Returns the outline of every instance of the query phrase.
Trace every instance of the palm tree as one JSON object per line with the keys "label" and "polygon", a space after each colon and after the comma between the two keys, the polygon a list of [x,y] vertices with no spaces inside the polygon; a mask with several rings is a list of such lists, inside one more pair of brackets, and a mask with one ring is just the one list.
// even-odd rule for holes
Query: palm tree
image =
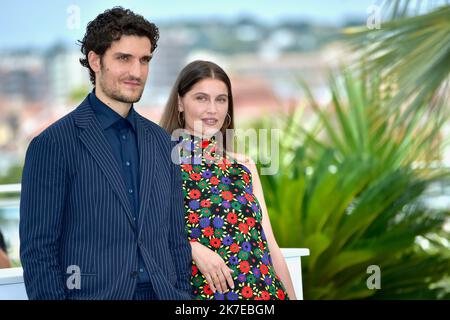
{"label": "palm tree", "polygon": [[[450,8],[449,1],[445,1],[445,6],[442,1],[397,1],[383,1],[382,12],[386,13],[387,22],[383,22],[380,29],[369,30],[366,26],[356,27],[345,29],[344,32],[353,43],[353,48],[357,48],[360,58],[367,68],[367,72],[371,74],[381,74],[385,77],[394,79],[397,87],[397,93],[392,102],[393,107],[407,104],[407,110],[399,121],[412,115],[418,108],[423,107],[432,112],[449,113],[448,109],[439,109],[438,106],[449,107],[438,100],[450,101],[449,79],[450,71]],[[428,8],[433,8],[433,10],[424,14],[419,14]],[[357,62],[357,68],[362,66]]]}
{"label": "palm tree", "polygon": [[[430,184],[449,176],[449,172],[429,165],[439,157],[441,149],[440,130],[445,120],[441,115],[428,114],[428,121],[423,120],[424,111],[417,113],[399,125],[394,123],[405,111],[399,108],[392,112],[390,102],[393,94],[388,84],[380,79],[368,79],[367,74],[345,71],[330,80],[333,101],[329,107],[320,106],[305,85],[317,122],[311,129],[304,129],[303,122],[300,110],[282,120],[281,168],[276,175],[261,176],[274,231],[281,247],[308,247],[312,253],[304,262],[304,290],[306,299],[407,298],[450,298],[450,291],[445,290],[450,268],[450,252],[442,235],[442,226],[450,211],[433,211],[420,203],[420,197]],[[381,290],[370,290],[367,285],[367,268],[374,265],[381,269]],[[432,250],[421,248],[420,241],[433,242]]]}

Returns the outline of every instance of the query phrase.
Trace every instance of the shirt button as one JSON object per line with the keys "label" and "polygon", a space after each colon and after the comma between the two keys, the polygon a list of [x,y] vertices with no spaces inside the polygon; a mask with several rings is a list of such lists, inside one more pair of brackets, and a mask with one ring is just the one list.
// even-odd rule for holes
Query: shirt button
{"label": "shirt button", "polygon": [[136,219],[137,218],[133,217],[133,221],[136,221]]}
{"label": "shirt button", "polygon": [[132,271],[130,274],[132,278],[137,278],[139,273],[136,271]]}
{"label": "shirt button", "polygon": [[125,140],[126,140],[126,135],[122,135],[122,139]]}
{"label": "shirt button", "polygon": [[128,191],[131,195],[133,193],[133,189],[129,189]]}
{"label": "shirt button", "polygon": [[139,270],[142,274],[144,271],[144,269],[142,268]]}
{"label": "shirt button", "polygon": [[125,164],[127,165],[125,166],[130,166],[132,164],[128,161],[127,160]]}

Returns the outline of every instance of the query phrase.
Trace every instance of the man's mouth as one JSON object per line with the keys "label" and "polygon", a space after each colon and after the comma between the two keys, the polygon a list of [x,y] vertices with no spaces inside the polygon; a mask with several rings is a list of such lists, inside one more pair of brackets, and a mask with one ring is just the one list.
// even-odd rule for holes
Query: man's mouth
{"label": "man's mouth", "polygon": [[127,80],[123,82],[125,84],[129,86],[137,87],[141,86],[141,82],[140,81],[132,80]]}

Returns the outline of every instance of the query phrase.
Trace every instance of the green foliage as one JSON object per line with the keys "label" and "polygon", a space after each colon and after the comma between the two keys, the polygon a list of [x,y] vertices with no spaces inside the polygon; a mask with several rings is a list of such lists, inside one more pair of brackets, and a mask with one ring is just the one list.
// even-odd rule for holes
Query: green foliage
{"label": "green foliage", "polygon": [[[391,12],[392,20],[381,23],[381,29],[370,30],[365,26],[356,27],[345,29],[344,32],[352,43],[352,47],[364,62],[368,72],[372,74],[378,74],[395,79],[395,85],[398,89],[391,106],[397,106],[403,104],[407,101],[412,100],[402,118],[411,116],[420,108],[424,108],[428,111],[438,109],[435,105],[440,105],[440,99],[448,100],[449,96],[450,54],[450,5],[441,6],[425,14],[414,16],[407,16],[412,11],[418,12],[424,8],[420,5],[424,2],[398,1],[385,1],[386,12]],[[357,69],[362,67],[356,64]],[[449,112],[441,109],[440,112]]]}
{"label": "green foliage", "polygon": [[[450,249],[445,242],[435,241],[434,250],[424,250],[418,243],[419,239],[449,237],[441,232],[443,224],[450,216],[450,212],[433,211],[422,204],[420,197],[429,185],[450,177],[447,169],[432,168],[431,164],[439,158],[442,145],[439,139],[440,130],[446,119],[438,115],[418,113],[399,124],[396,120],[402,116],[403,109],[390,110],[391,93],[386,83],[375,79],[368,80],[367,76],[344,71],[337,77],[332,77],[330,84],[333,99],[330,107],[325,108],[316,102],[305,86],[315,118],[302,120],[302,108],[278,122],[272,120],[272,127],[281,127],[283,133],[280,151],[281,165],[277,174],[261,176],[273,229],[279,245],[283,247],[304,247],[310,249],[311,255],[303,260],[304,295],[308,299],[357,299],[450,298],[450,292],[443,286],[432,286],[448,277],[450,268]],[[375,264],[381,268],[381,290],[369,290],[366,284],[368,276],[366,268]],[[304,125],[313,123],[307,130]],[[269,123],[259,125],[268,128]]]}
{"label": "green foliage", "polygon": [[13,184],[20,183],[22,174],[22,165],[16,164],[10,167],[5,174],[1,175],[0,176],[0,185],[3,184]]}
{"label": "green foliage", "polygon": [[[3,175],[0,175],[0,185],[11,184],[16,184],[21,182],[22,172],[23,167],[19,164],[15,164],[10,167]],[[12,196],[17,197],[17,192],[12,192],[14,193],[0,193],[0,199],[6,198],[10,198]]]}
{"label": "green foliage", "polygon": [[89,92],[89,88],[85,87],[86,86],[82,86],[72,90],[69,95],[69,97],[70,101],[74,103],[78,103],[84,99]]}

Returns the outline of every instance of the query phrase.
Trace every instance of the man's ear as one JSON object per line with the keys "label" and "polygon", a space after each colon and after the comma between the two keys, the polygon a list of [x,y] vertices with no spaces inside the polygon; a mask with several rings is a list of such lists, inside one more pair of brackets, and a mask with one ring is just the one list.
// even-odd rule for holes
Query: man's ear
{"label": "man's ear", "polygon": [[88,61],[91,68],[96,73],[100,71],[101,67],[101,59],[100,55],[96,54],[94,51],[90,51],[88,54]]}

